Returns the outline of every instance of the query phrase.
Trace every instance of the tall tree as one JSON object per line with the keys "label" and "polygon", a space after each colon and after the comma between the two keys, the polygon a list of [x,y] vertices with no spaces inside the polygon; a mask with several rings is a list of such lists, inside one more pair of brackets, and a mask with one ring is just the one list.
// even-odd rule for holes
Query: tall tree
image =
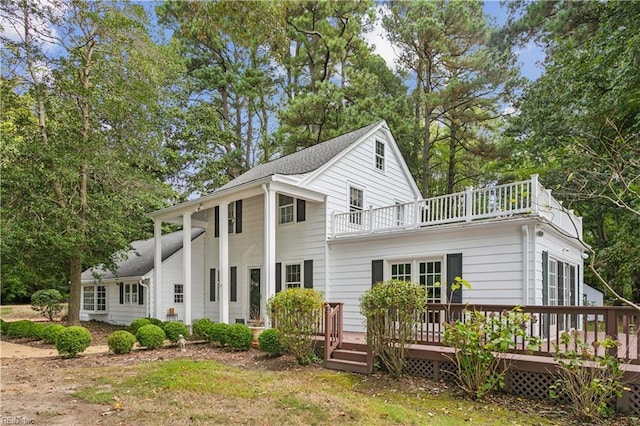
{"label": "tall tree", "polygon": [[[499,103],[508,85],[517,75],[513,58],[509,51],[497,52],[489,48],[490,29],[483,12],[481,2],[411,1],[400,0],[391,2],[389,12],[384,18],[383,23],[391,41],[400,53],[399,63],[410,72],[415,81],[413,92],[415,146],[420,147],[421,169],[421,183],[423,195],[428,196],[433,193],[433,176],[446,176],[446,191],[453,191],[459,184],[457,163],[460,150],[472,155],[481,155],[492,152],[482,134],[482,123],[490,121],[498,116]],[[446,144],[446,155],[437,162],[432,161],[438,144]],[[485,133],[490,129],[485,127]]]}
{"label": "tall tree", "polygon": [[[162,88],[169,73],[174,69],[169,55],[155,45],[146,31],[144,9],[138,6],[100,2],[35,2],[20,0],[4,2],[10,23],[20,32],[18,38],[2,40],[11,48],[5,51],[7,62],[13,65],[7,76],[20,84],[13,89],[17,97],[29,102],[33,120],[12,121],[19,142],[10,161],[2,163],[2,171],[7,183],[2,186],[2,212],[3,230],[21,232],[27,239],[22,242],[23,254],[14,246],[5,254],[14,264],[30,265],[39,260],[42,274],[25,273],[25,277],[41,279],[49,273],[56,273],[70,283],[69,323],[77,323],[79,319],[82,269],[95,263],[107,262],[111,253],[126,246],[131,239],[140,237],[148,223],[145,219],[146,212],[165,203],[170,194],[160,180],[163,172],[154,153],[159,151]],[[42,34],[42,28],[50,28],[49,34]]]}

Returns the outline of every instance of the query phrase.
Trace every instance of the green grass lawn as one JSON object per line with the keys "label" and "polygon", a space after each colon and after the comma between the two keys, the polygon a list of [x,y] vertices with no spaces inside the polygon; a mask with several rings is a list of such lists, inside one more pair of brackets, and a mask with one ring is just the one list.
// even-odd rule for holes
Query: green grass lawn
{"label": "green grass lawn", "polygon": [[[315,425],[344,423],[372,425],[407,424],[458,425],[465,424],[500,425],[542,425],[559,423],[540,416],[533,409],[528,413],[520,412],[512,407],[490,402],[476,402],[453,395],[447,385],[407,378],[396,382],[385,376],[360,376],[313,367],[279,371],[269,371],[231,367],[214,361],[197,361],[186,359],[168,361],[157,361],[129,367],[106,367],[78,370],[72,373],[82,383],[74,396],[88,402],[110,404],[116,399],[122,402],[122,410],[118,416],[118,420],[153,424],[159,419],[175,419],[179,424],[186,421],[197,424]],[[433,388],[425,388],[424,383],[430,383]]]}

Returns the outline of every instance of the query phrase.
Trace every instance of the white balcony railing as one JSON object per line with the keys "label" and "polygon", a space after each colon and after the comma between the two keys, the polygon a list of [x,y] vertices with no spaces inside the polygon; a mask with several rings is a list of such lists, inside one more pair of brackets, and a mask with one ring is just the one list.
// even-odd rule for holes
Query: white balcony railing
{"label": "white balcony railing", "polygon": [[575,216],[572,211],[567,211],[562,208],[562,203],[551,197],[551,192],[538,183],[538,175],[533,175],[530,180],[478,189],[468,187],[466,191],[427,199],[419,199],[409,203],[403,203],[360,211],[344,213],[334,213],[332,217],[332,236],[336,237],[422,227],[448,223],[465,222],[527,214],[537,214],[545,217],[573,235],[581,235],[582,228],[581,218]]}

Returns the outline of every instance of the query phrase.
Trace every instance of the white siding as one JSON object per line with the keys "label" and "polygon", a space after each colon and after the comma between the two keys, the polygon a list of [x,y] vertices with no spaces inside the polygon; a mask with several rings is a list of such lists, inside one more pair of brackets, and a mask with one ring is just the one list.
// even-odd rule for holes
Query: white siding
{"label": "white siding", "polygon": [[521,222],[491,222],[493,223],[418,229],[413,232],[334,242],[330,243],[330,286],[331,302],[345,302],[345,330],[354,331],[363,331],[363,319],[359,310],[359,297],[371,287],[371,261],[377,259],[385,259],[385,279],[389,278],[388,264],[390,260],[428,258],[442,261],[442,279],[446,280],[446,254],[462,253],[463,277],[471,283],[471,289],[463,289],[463,302],[513,304],[521,303],[523,297],[522,250],[522,237]]}

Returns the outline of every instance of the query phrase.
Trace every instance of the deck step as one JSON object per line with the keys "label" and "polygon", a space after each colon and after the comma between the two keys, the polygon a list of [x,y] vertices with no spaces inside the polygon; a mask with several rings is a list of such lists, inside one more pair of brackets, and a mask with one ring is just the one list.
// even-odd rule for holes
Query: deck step
{"label": "deck step", "polygon": [[325,361],[325,367],[329,369],[349,372],[363,374],[368,374],[367,362],[352,361],[341,359],[337,359],[333,358]]}
{"label": "deck step", "polygon": [[366,363],[367,359],[367,353],[362,351],[342,349],[335,349],[332,354],[332,358],[335,359],[351,361]]}

